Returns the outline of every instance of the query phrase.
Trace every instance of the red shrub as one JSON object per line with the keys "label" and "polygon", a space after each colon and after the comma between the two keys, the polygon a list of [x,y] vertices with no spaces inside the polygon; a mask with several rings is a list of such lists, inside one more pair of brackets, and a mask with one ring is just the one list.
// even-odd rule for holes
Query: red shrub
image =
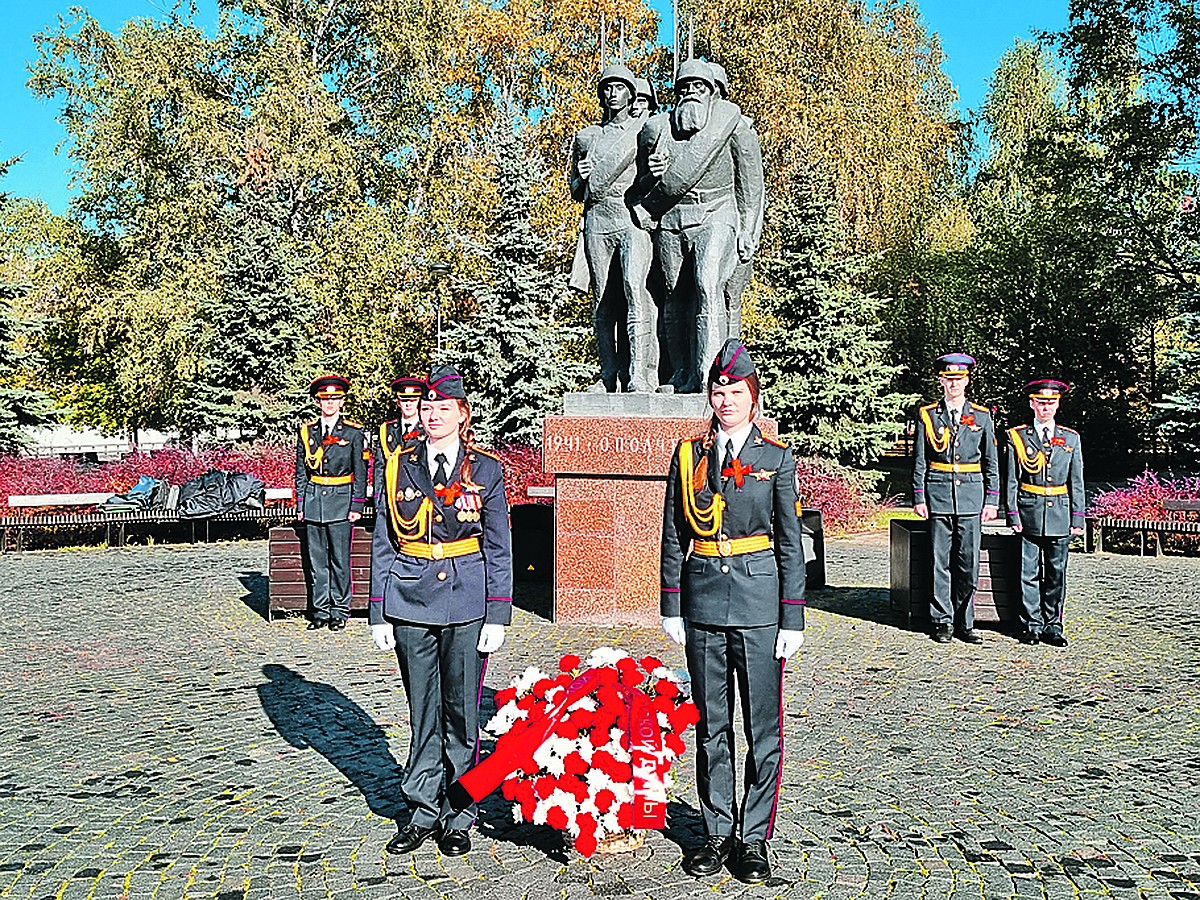
{"label": "red shrub", "polygon": [[1188,517],[1187,511],[1168,511],[1163,508],[1163,500],[1200,500],[1200,477],[1161,481],[1156,473],[1147,470],[1133,478],[1129,487],[1110,490],[1097,495],[1089,511],[1089,515],[1104,518],[1137,519],[1184,519]]}
{"label": "red shrub", "polygon": [[554,483],[554,475],[543,471],[543,462],[542,451],[540,447],[517,444],[511,444],[501,448],[498,453],[503,464],[506,493],[510,507],[517,504],[536,503],[548,504],[553,501],[548,498],[530,498],[527,493],[529,486],[539,486],[552,487]]}
{"label": "red shrub", "polygon": [[861,475],[855,471],[818,458],[802,458],[797,460],[799,496],[802,506],[821,510],[825,531],[836,532],[863,530],[869,527],[881,510],[881,505],[874,500]]}
{"label": "red shrub", "polygon": [[196,454],[184,449],[170,448],[147,454],[130,454],[119,460],[97,465],[82,465],[70,459],[0,456],[0,498],[20,494],[125,492],[135,485],[140,476],[146,475],[178,485],[211,469],[239,471],[255,475],[269,488],[293,487],[294,449],[289,446],[262,443],[246,448],[222,448],[206,450]]}

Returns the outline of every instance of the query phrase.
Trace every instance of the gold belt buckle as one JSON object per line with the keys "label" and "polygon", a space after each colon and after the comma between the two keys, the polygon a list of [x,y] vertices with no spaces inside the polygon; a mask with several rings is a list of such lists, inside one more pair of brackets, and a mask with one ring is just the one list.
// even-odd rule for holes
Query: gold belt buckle
{"label": "gold belt buckle", "polygon": [[718,554],[722,557],[728,557],[732,555],[732,541],[728,538],[719,540],[717,544]]}
{"label": "gold belt buckle", "polygon": [[442,542],[435,542],[430,544],[430,550],[431,558],[435,560],[440,560],[444,558],[444,550]]}

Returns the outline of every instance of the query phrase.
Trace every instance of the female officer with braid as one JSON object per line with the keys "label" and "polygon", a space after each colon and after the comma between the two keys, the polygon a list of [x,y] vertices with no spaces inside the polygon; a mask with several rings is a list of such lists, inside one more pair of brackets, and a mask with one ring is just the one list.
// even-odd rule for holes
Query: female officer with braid
{"label": "female officer with braid", "polygon": [[[746,347],[730,338],[710,368],[707,393],[714,413],[708,433],[681,442],[675,451],[667,483],[661,555],[663,628],[684,650],[700,716],[697,728],[697,788],[707,837],[704,844],[685,853],[683,868],[693,876],[715,875],[728,860],[735,876],[747,883],[763,882],[771,873],[766,846],[772,831],[782,767],[782,681],[784,662],[803,644],[805,575],[793,454],[787,447],[762,435],[753,420],[758,408],[759,382]],[[740,696],[747,750],[740,802],[735,797],[733,690]]]}
{"label": "female officer with braid", "polygon": [[460,374],[451,366],[434,366],[419,410],[424,437],[389,457],[373,541],[370,620],[372,636],[380,650],[395,650],[409,705],[412,739],[401,788],[412,818],[385,847],[394,854],[414,851],[433,835],[443,855],[460,857],[470,850],[469,830],[477,814],[474,805],[457,812],[446,801],[445,788],[472,766],[477,757],[478,705],[488,654],[500,648],[511,617],[512,572],[509,520],[501,465],[497,458],[474,445],[470,409]]}

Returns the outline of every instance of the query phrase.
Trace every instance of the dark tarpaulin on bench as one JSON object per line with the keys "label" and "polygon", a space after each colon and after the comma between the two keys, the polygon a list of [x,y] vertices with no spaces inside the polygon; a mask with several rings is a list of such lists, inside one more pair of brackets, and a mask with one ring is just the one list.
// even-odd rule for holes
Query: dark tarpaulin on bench
{"label": "dark tarpaulin on bench", "polygon": [[179,517],[184,519],[207,518],[239,511],[263,509],[265,502],[265,485],[258,477],[246,473],[211,470],[181,485],[178,510]]}

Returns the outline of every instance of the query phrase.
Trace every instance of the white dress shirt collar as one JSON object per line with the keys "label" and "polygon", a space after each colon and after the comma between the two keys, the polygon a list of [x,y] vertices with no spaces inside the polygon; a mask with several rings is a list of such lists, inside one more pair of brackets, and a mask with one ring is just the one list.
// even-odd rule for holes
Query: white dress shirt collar
{"label": "white dress shirt collar", "polygon": [[727,443],[731,445],[733,458],[739,457],[741,452],[753,426],[752,421],[741,428],[731,433],[727,433],[722,429],[718,429],[717,436],[718,461],[723,460]]}
{"label": "white dress shirt collar", "polygon": [[457,437],[443,449],[435,449],[432,444],[427,444],[428,457],[427,462],[431,479],[435,476],[438,466],[436,460],[437,454],[444,454],[447,460],[446,468],[448,476],[453,478],[454,469],[460,450],[461,441]]}

